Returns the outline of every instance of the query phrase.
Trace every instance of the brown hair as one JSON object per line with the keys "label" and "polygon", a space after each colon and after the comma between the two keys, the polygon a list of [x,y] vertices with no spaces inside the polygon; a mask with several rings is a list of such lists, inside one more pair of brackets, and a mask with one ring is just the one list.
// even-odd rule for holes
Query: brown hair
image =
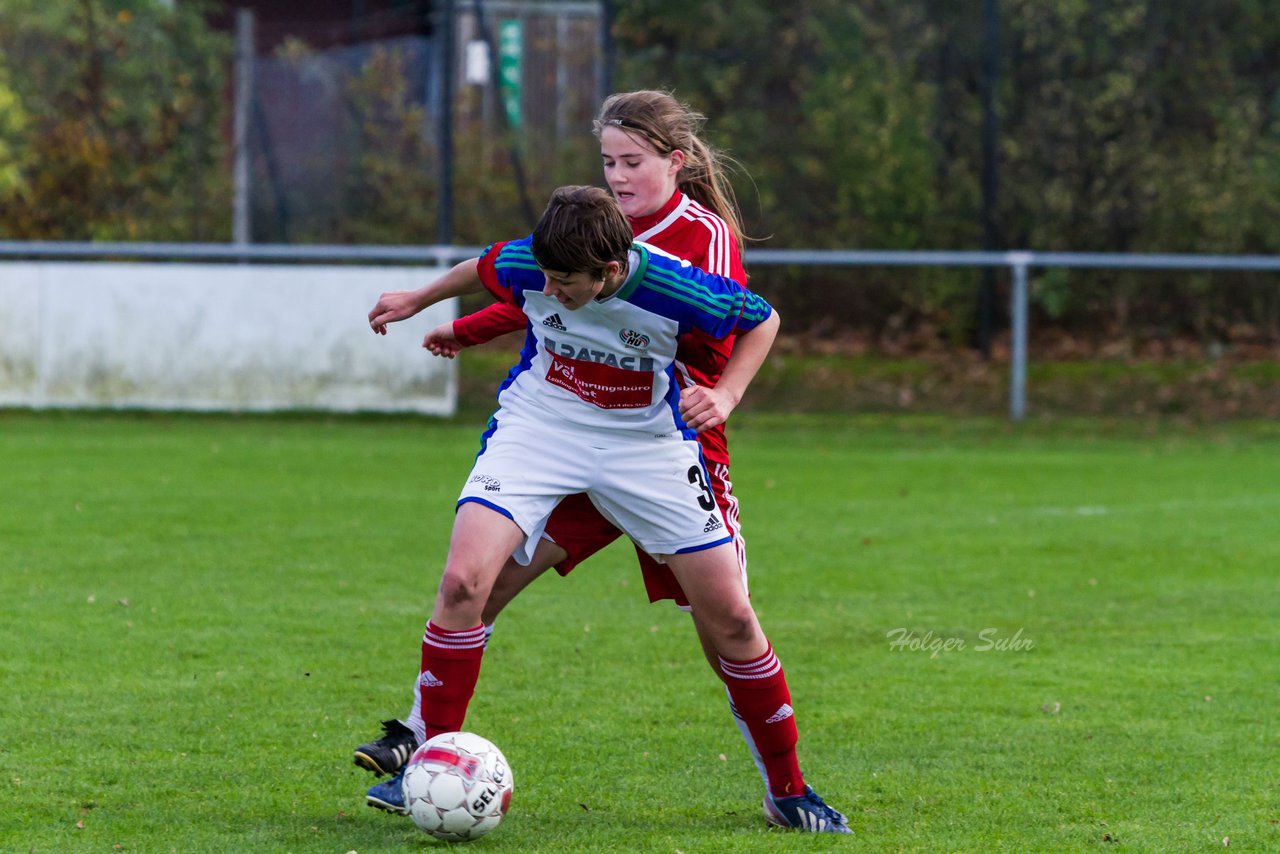
{"label": "brown hair", "polygon": [[681,191],[719,216],[726,222],[742,253],[745,237],[734,192],[725,171],[738,166],[735,161],[707,144],[698,135],[707,118],[666,92],[649,90],[613,94],[605,100],[593,124],[593,131],[598,139],[604,127],[613,125],[646,143],[663,157],[678,149],[685,154],[685,162],[676,180]]}
{"label": "brown hair", "polygon": [[634,239],[630,224],[612,196],[602,188],[587,186],[564,186],[553,191],[549,202],[532,233],[531,249],[536,263],[543,269],[569,273],[585,272],[603,279],[606,266],[611,261],[619,261],[624,272],[628,266],[628,252]]}

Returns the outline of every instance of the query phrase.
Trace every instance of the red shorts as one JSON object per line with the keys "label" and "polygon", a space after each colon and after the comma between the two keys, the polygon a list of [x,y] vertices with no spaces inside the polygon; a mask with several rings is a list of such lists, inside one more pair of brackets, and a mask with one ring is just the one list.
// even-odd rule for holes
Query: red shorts
{"label": "red shorts", "polygon": [[[620,537],[622,533],[601,515],[584,492],[565,497],[549,517],[543,534],[567,552],[569,556],[554,567],[561,576],[565,576],[579,564]],[[708,461],[707,469],[720,514],[733,541],[744,589],[747,585],[745,544],[741,534],[737,500],[731,493],[732,485],[728,478],[728,465]],[[636,551],[649,600],[653,602],[672,598],[680,607],[688,607],[688,601],[670,568],[658,562],[637,547]]]}

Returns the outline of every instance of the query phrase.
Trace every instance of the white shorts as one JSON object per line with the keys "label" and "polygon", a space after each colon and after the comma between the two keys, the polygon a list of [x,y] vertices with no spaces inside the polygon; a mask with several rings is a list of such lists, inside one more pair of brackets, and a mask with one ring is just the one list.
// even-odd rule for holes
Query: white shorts
{"label": "white shorts", "polygon": [[528,564],[550,514],[562,497],[584,491],[604,516],[635,541],[641,549],[653,556],[696,551],[732,542],[712,493],[698,442],[674,434],[663,437],[600,434],[529,419],[500,409],[457,503],[478,502],[512,519],[527,536],[514,555],[519,563]]}

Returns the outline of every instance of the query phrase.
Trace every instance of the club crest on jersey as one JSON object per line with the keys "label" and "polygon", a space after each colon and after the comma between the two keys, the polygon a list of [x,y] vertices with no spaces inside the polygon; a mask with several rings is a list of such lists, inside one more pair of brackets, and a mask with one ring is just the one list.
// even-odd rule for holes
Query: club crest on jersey
{"label": "club crest on jersey", "polygon": [[628,329],[624,329],[619,331],[619,337],[623,344],[628,348],[643,351],[649,347],[651,340],[649,336],[637,331]]}

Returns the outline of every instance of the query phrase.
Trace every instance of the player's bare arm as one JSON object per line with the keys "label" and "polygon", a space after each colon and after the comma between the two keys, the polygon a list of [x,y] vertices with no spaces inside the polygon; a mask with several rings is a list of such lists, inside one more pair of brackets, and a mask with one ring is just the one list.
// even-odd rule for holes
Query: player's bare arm
{"label": "player's bare arm", "polygon": [[681,416],[689,427],[699,432],[723,424],[740,401],[771,348],[780,325],[780,317],[774,310],[767,319],[752,329],[736,336],[732,352],[715,387],[690,386],[682,390],[679,407]]}
{"label": "player's bare arm", "polygon": [[371,327],[375,333],[385,335],[387,324],[409,318],[428,307],[448,298],[482,291],[483,287],[477,271],[478,259],[473,258],[459,263],[438,279],[413,291],[395,291],[382,294],[368,316]]}

